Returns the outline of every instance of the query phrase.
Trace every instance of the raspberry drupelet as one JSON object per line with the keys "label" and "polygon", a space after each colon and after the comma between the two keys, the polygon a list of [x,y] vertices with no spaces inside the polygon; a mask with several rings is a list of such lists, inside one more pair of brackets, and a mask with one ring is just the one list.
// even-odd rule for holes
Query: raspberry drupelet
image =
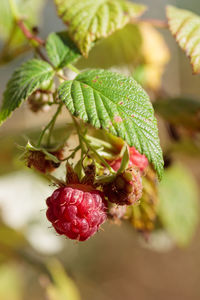
{"label": "raspberry drupelet", "polygon": [[62,235],[65,235],[69,238],[75,240],[84,241],[88,239],[97,232],[101,224],[103,224],[107,217],[106,211],[107,209],[107,204],[104,198],[103,193],[97,190],[88,185],[80,184],[70,184],[65,187],[61,187],[54,191],[52,195],[46,201],[48,207],[46,215],[49,221],[50,221],[57,232]]}

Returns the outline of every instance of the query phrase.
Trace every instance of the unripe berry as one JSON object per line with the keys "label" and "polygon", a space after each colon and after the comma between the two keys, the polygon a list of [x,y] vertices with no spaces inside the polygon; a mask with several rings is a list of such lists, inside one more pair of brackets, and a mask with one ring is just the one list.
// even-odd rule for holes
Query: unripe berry
{"label": "unripe berry", "polygon": [[[52,172],[57,168],[61,165],[60,164],[59,162],[57,163],[49,159],[47,159],[45,154],[41,151],[35,151],[29,150],[26,157],[27,162],[27,166],[30,168],[33,168],[42,173],[48,173]],[[63,149],[59,149],[59,150],[52,152],[48,152],[58,158],[60,161],[63,157]]]}
{"label": "unripe berry", "polygon": [[49,110],[51,104],[53,104],[53,98],[52,93],[45,92],[38,90],[32,94],[28,99],[28,104],[31,111],[36,113],[40,111],[41,111],[45,112]]}
{"label": "unripe berry", "polygon": [[113,182],[105,185],[104,188],[104,192],[106,196],[110,202],[115,203],[119,205],[130,205],[134,203],[140,199],[142,195],[142,183],[140,171],[136,168],[132,167],[130,167],[121,174],[118,174]]}

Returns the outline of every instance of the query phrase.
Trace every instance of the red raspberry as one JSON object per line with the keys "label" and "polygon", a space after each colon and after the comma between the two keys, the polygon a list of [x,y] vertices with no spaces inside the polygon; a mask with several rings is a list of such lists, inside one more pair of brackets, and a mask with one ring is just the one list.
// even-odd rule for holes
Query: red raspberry
{"label": "red raspberry", "polygon": [[145,155],[140,154],[135,148],[136,147],[129,147],[130,159],[130,166],[137,166],[140,170],[142,173],[148,165],[148,160]]}
{"label": "red raspberry", "polygon": [[48,219],[52,224],[56,231],[60,234],[66,235],[68,238],[81,241],[85,241],[86,240],[96,233],[100,226],[105,221],[107,217],[106,212],[107,205],[102,192],[95,190],[90,186],[81,184],[72,184],[65,187],[62,187],[54,191],[54,192],[46,201],[48,207],[46,215]]}
{"label": "red raspberry", "polygon": [[[129,152],[130,156],[129,167],[136,166],[140,169],[141,172],[143,172],[148,165],[148,160],[145,155],[140,154],[135,148],[136,147],[129,147]],[[122,158],[118,158],[110,163],[110,166],[117,172],[120,167]]]}

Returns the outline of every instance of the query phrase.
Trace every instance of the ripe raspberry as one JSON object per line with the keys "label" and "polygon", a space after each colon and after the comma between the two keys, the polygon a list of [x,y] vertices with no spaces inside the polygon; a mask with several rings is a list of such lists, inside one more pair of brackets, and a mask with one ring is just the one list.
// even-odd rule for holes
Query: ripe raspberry
{"label": "ripe raspberry", "polygon": [[140,170],[142,172],[145,170],[148,165],[148,160],[145,155],[140,154],[135,148],[136,147],[129,147],[130,158],[130,162],[131,166],[137,166]]}
{"label": "ripe raspberry", "polygon": [[54,192],[46,201],[48,207],[46,215],[49,221],[51,222],[57,233],[65,235],[69,238],[75,240],[84,241],[88,239],[97,232],[100,226],[107,219],[106,210],[107,206],[102,192],[95,190],[90,186],[81,184],[72,184],[65,187],[62,187],[54,191]]}
{"label": "ripe raspberry", "polygon": [[139,172],[138,168],[130,167],[122,173],[117,175],[114,181],[104,186],[104,193],[107,197],[110,202],[115,203],[119,205],[130,205],[134,203],[140,199],[142,195],[142,183],[140,171]]}
{"label": "ripe raspberry", "polygon": [[[148,165],[148,161],[145,155],[141,155],[135,148],[136,147],[129,147],[129,154],[130,156],[129,167],[133,166],[137,166],[140,170],[142,173],[145,170]],[[122,158],[118,158],[110,163],[110,166],[117,172],[120,167]]]}

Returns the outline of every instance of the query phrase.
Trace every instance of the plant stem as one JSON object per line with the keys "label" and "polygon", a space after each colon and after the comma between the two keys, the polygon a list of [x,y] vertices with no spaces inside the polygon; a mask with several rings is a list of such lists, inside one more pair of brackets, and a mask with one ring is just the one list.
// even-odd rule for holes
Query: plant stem
{"label": "plant stem", "polygon": [[85,151],[84,146],[82,142],[81,134],[80,132],[80,128],[78,123],[73,115],[71,115],[73,121],[75,125],[79,140],[79,142],[81,150],[81,160],[83,160],[83,156]]}
{"label": "plant stem", "polygon": [[47,62],[53,67],[51,63],[45,56],[42,52],[40,48],[38,47],[36,47],[35,50],[35,52],[39,55],[41,59]]}
{"label": "plant stem", "polygon": [[94,152],[94,153],[104,165],[105,166],[107,167],[109,171],[113,174],[115,174],[115,172],[112,168],[106,161],[98,152],[91,144],[86,138],[85,136],[81,135],[81,137],[84,142],[89,149],[93,152]]}
{"label": "plant stem", "polygon": [[60,112],[62,108],[63,103],[60,103],[58,107],[56,112],[51,120],[45,127],[43,131],[42,131],[38,141],[37,147],[40,147],[42,140],[46,131],[50,128],[49,136],[48,137],[48,141],[50,141],[51,134],[55,124],[57,117]]}
{"label": "plant stem", "polygon": [[54,128],[57,117],[60,112],[62,108],[63,103],[60,103],[60,104],[53,118],[52,117],[52,122],[50,126],[49,133],[47,141],[47,145],[50,146],[52,132]]}
{"label": "plant stem", "polygon": [[155,19],[132,19],[131,22],[132,24],[147,23],[159,28],[168,28],[168,23],[166,21]]}
{"label": "plant stem", "polygon": [[62,161],[66,161],[70,159],[70,158],[74,158],[75,155],[78,151],[79,149],[80,151],[81,147],[79,144],[75,149],[73,149],[71,154],[69,156],[62,160]]}
{"label": "plant stem", "polygon": [[61,187],[65,186],[66,185],[64,181],[56,178],[56,177],[50,174],[45,174],[44,177],[51,181],[52,182],[53,182]]}
{"label": "plant stem", "polygon": [[22,19],[18,19],[17,21],[16,19],[16,22],[18,26],[21,30],[26,38],[31,41],[34,41],[41,46],[45,45],[45,41],[33,34],[25,24],[23,20]]}
{"label": "plant stem", "polygon": [[84,141],[84,143],[87,147],[89,149],[96,155],[103,164],[103,165],[107,167],[110,172],[110,173],[115,174],[115,172],[112,168],[106,161],[98,152],[91,144],[85,136],[81,133],[79,124],[78,123],[74,117],[72,115],[72,118],[74,122],[75,126],[77,130],[77,134],[78,134],[80,146],[82,151],[81,152],[81,160],[83,157],[83,155],[85,151],[83,143]]}
{"label": "plant stem", "polygon": [[66,81],[67,80],[69,79],[65,76],[57,72],[56,74],[57,76],[58,77]]}
{"label": "plant stem", "polygon": [[67,67],[74,72],[78,74],[81,72],[76,68],[76,67],[71,64],[68,64]]}

